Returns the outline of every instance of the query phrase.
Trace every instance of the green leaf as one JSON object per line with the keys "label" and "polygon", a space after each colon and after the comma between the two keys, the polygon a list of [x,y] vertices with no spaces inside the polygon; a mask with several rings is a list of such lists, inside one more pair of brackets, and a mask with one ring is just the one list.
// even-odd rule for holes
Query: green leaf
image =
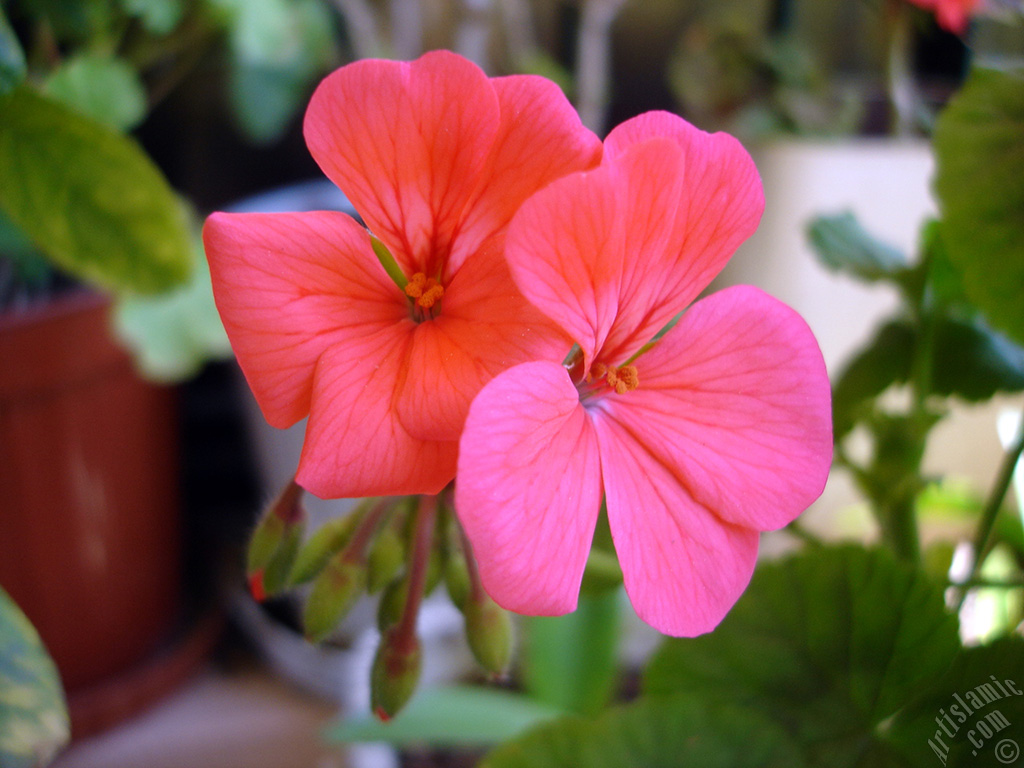
{"label": "green leaf", "polygon": [[56,668],[29,621],[5,592],[0,588],[0,764],[6,768],[28,768],[47,763],[68,740],[70,729],[63,693]]}
{"label": "green leaf", "polygon": [[852,213],[846,212],[838,215],[817,217],[808,225],[808,237],[822,264],[833,271],[846,273],[863,281],[870,282],[891,279],[898,276],[909,267],[906,256],[896,248],[877,240],[863,229]]}
{"label": "green leaf", "polygon": [[942,395],[955,395],[972,402],[986,401],[998,392],[1016,392],[1024,389],[1024,350],[1005,336],[987,325],[981,318],[969,319],[946,317],[939,323],[936,332],[933,371],[932,392]]}
{"label": "green leaf", "polygon": [[897,320],[885,324],[876,333],[873,339],[850,360],[834,382],[833,389],[833,431],[836,440],[848,433],[858,420],[862,404],[880,394],[893,384],[905,382],[909,376],[916,338],[915,330],[907,321]]}
{"label": "green leaf", "polygon": [[23,81],[26,75],[26,63],[24,51],[0,6],[0,97],[8,94]]}
{"label": "green leaf", "polygon": [[902,755],[909,768],[933,768],[937,766],[973,768],[1024,765],[1024,663],[1024,642],[1019,638],[1006,638],[985,646],[963,649],[949,670],[926,687],[893,721],[884,738]]}
{"label": "green leaf", "polygon": [[555,617],[529,617],[524,620],[524,634],[522,652],[523,685],[532,697],[563,710],[582,713],[595,713],[610,700],[616,679],[617,665],[616,651],[619,635],[619,617],[622,597],[620,589],[597,594],[581,595],[577,610],[571,614]]}
{"label": "green leaf", "polygon": [[1024,281],[1024,71],[1009,72],[974,68],[962,90],[954,97],[938,120],[934,136],[937,168],[935,187],[942,212],[942,234],[952,263],[962,272],[966,294],[987,317],[990,322],[1020,343],[1024,343],[1024,302],[1021,298]]}
{"label": "green leaf", "polygon": [[339,743],[370,741],[380,741],[398,745],[428,744],[443,747],[472,747],[489,746],[513,737],[531,727],[564,714],[561,710],[550,707],[526,696],[504,691],[472,686],[453,686],[426,690],[419,694],[392,720],[386,723],[367,717],[347,719],[326,729],[325,736],[329,741]]}
{"label": "green leaf", "polygon": [[879,736],[882,725],[914,695],[947,670],[959,647],[956,618],[945,610],[942,590],[928,581],[923,574],[898,561],[886,551],[851,547],[819,548],[758,569],[746,593],[714,633],[697,638],[666,641],[650,662],[644,684],[649,695],[666,695],[684,690],[710,701],[727,701],[761,709],[782,725],[806,748],[810,764],[828,766],[890,764],[890,749]]}
{"label": "green leaf", "polygon": [[317,76],[330,65],[334,55],[332,20],[326,6],[316,0],[215,0],[228,13],[231,60],[231,103],[241,127],[252,141],[264,143],[277,139],[288,126],[297,109],[303,104]]}
{"label": "green leaf", "polygon": [[0,102],[0,179],[0,207],[58,265],[80,278],[116,291],[153,293],[175,287],[190,275],[193,259],[186,211],[158,169],[134,141],[22,86]]}
{"label": "green leaf", "polygon": [[46,94],[88,117],[122,131],[127,131],[137,126],[145,117],[147,110],[147,97],[145,89],[136,71],[125,60],[103,55],[84,54],[65,61],[46,81],[44,88]]}
{"label": "green leaf", "polygon": [[175,29],[181,21],[185,10],[183,0],[121,0],[121,6],[129,15],[139,18],[146,30],[155,35],[166,35]]}
{"label": "green leaf", "polygon": [[804,764],[791,739],[770,717],[771,710],[759,711],[720,701],[713,702],[686,693],[671,696],[647,698],[610,710],[593,720],[574,715],[541,726],[493,751],[480,764],[480,768],[623,768],[636,766],[646,768],[734,768],[773,767],[798,768]]}
{"label": "green leaf", "polygon": [[151,296],[123,295],[116,300],[113,320],[117,336],[132,353],[136,367],[143,376],[152,381],[171,384],[191,379],[208,362],[232,359],[233,352],[214,302],[209,268],[204,255],[201,241],[197,237],[194,242],[196,264],[187,282],[167,292]]}
{"label": "green leaf", "polygon": [[[1024,349],[990,327],[980,318],[969,319],[950,315],[939,318],[936,322],[930,390],[933,395],[958,397],[971,402],[985,401],[999,392],[1016,392],[1024,389]],[[911,367],[920,338],[919,330],[907,320],[894,320],[882,326],[871,341],[850,360],[836,379],[833,388],[833,410],[834,436],[838,439],[847,434],[859,419],[862,405],[880,394],[892,385],[906,382],[911,374]]]}

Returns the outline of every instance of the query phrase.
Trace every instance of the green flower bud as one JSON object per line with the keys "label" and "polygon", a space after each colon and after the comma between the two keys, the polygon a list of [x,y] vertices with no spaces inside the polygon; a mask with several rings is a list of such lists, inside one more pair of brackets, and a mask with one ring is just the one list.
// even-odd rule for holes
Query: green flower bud
{"label": "green flower bud", "polygon": [[401,526],[393,523],[386,526],[376,537],[370,549],[368,560],[367,588],[370,593],[376,593],[392,581],[401,568],[406,558],[406,550],[405,543],[401,534]]}
{"label": "green flower bud", "polygon": [[289,586],[297,586],[312,580],[323,571],[332,557],[344,548],[351,538],[360,516],[357,511],[345,516],[329,520],[316,531],[299,550],[289,580]]}
{"label": "green flower bud", "polygon": [[394,717],[407,702],[414,692],[419,680],[422,660],[421,649],[418,638],[413,633],[403,634],[400,627],[393,627],[384,633],[374,661],[371,673],[371,706],[374,713],[380,720],[387,721]]}
{"label": "green flower bud", "polygon": [[365,586],[366,573],[364,563],[347,559],[344,550],[329,561],[327,565],[315,580],[305,606],[303,620],[306,638],[313,642],[318,642],[328,636],[345,616],[362,593]]}
{"label": "green flower bud", "polygon": [[484,594],[480,599],[471,599],[466,602],[464,612],[466,635],[469,646],[478,663],[491,674],[500,675],[505,671],[511,658],[512,642],[512,630],[510,614]]}
{"label": "green flower bud", "polygon": [[378,605],[377,616],[377,626],[382,633],[400,621],[408,598],[408,579],[403,576],[390,582],[381,594]]}
{"label": "green flower bud", "polygon": [[250,538],[247,553],[247,574],[251,576],[267,569],[280,548],[293,530],[305,524],[306,514],[301,501],[303,489],[291,481],[264,510]]}

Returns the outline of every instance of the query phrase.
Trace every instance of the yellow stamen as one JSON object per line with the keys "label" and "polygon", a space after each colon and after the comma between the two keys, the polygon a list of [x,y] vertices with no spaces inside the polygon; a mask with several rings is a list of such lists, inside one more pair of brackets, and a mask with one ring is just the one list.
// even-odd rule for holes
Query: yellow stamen
{"label": "yellow stamen", "polygon": [[629,391],[635,390],[639,384],[639,380],[637,368],[632,365],[628,365],[618,368],[609,366],[606,373],[606,378],[608,385],[614,389],[617,394],[623,394]]}
{"label": "yellow stamen", "polygon": [[444,288],[434,278],[430,278],[420,271],[412,276],[404,289],[406,295],[415,300],[415,304],[422,309],[429,310],[441,299],[444,293]]}

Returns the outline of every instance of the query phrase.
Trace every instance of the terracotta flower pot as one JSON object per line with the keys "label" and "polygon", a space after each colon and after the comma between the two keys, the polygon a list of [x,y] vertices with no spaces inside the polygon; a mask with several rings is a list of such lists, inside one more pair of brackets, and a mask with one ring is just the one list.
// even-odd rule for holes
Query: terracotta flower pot
{"label": "terracotta flower pot", "polygon": [[56,662],[70,698],[107,678],[121,673],[151,653],[181,619],[181,597],[176,412],[174,391],[145,384],[134,375],[128,356],[110,340],[107,301],[93,294],[77,293],[38,309],[0,317],[0,582],[32,620]]}

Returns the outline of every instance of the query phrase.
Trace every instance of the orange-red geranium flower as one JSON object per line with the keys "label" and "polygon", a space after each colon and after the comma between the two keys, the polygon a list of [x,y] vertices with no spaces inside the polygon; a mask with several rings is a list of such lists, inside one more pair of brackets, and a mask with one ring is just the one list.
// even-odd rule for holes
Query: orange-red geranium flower
{"label": "orange-red geranium flower", "polygon": [[[561,359],[571,345],[561,331],[520,296],[501,253],[507,225],[523,200],[560,176],[592,166],[600,159],[600,141],[585,129],[557,86],[541,77],[518,76],[490,79],[473,63],[448,52],[432,52],[411,63],[369,60],[348,64],[325,79],[313,96],[303,125],[306,141],[319,166],[348,196],[370,231],[340,212],[211,215],[203,230],[217,304],[239,363],[269,423],[280,428],[310,416],[297,475],[298,483],[319,496],[334,497],[437,492],[455,476],[457,442],[472,397],[491,377],[514,364],[535,359]],[[370,233],[392,254],[377,258]],[[391,277],[382,264],[393,260]]]}

